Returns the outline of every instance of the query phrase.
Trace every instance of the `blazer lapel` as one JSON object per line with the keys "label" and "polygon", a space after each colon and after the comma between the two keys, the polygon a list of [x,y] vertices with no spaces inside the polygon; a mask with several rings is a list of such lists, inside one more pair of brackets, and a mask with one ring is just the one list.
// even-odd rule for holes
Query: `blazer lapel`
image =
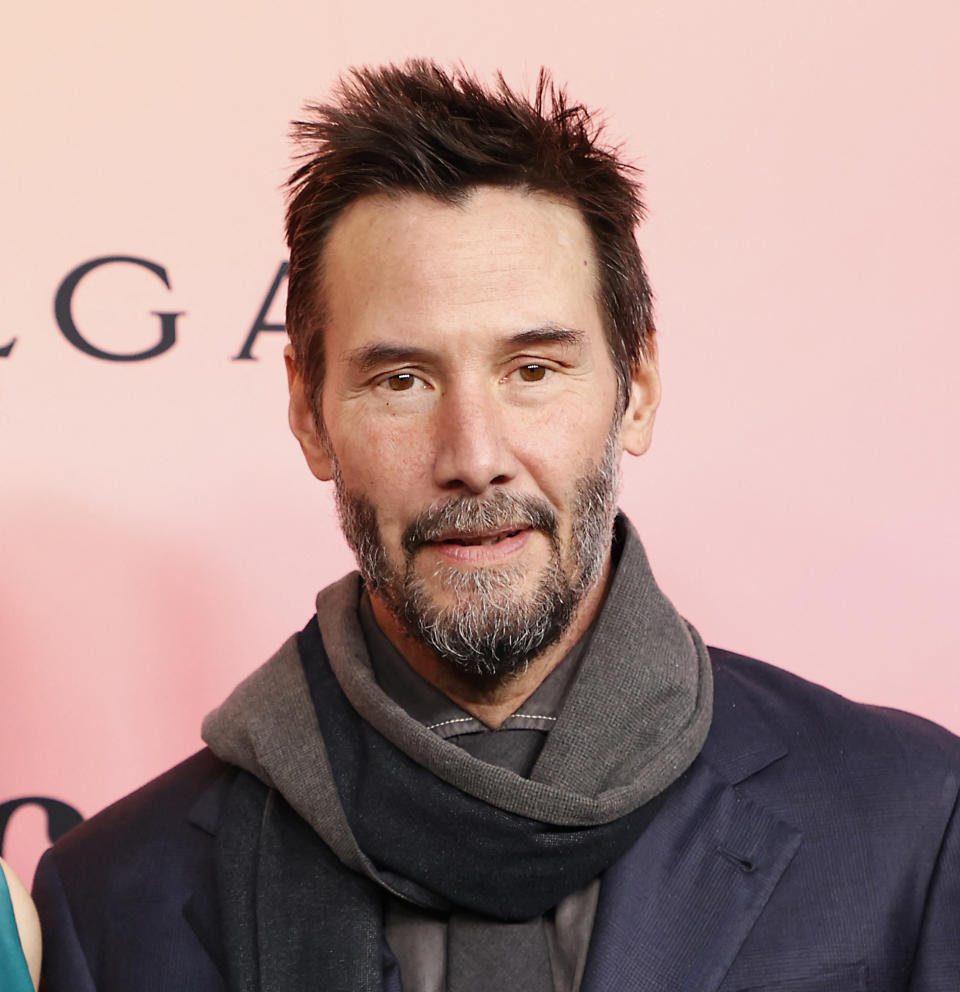
{"label": "blazer lapel", "polygon": [[[582,988],[584,992],[711,992],[720,985],[738,951],[800,845],[801,833],[759,804],[739,794],[736,785],[787,752],[745,701],[737,714],[737,734],[725,733],[715,726],[701,756],[668,791],[662,809],[628,853],[604,875]],[[732,740],[747,741],[744,748],[728,747]]]}
{"label": "blazer lapel", "polygon": [[188,813],[187,820],[209,844],[206,856],[197,859],[193,888],[183,906],[183,915],[204,950],[210,957],[222,977],[226,977],[222,943],[222,924],[219,909],[214,851],[215,839],[225,797],[232,776],[224,775],[207,787]]}

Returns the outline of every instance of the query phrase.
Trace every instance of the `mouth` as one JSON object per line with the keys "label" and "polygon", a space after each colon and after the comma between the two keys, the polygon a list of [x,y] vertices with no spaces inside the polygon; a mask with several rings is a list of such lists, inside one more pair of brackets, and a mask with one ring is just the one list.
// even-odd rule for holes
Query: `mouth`
{"label": "mouth", "polygon": [[485,532],[469,534],[456,533],[445,535],[429,543],[438,544],[450,544],[467,547],[480,546],[491,546],[518,535],[527,528],[514,528],[492,532]]}
{"label": "mouth", "polygon": [[403,552],[410,559],[421,551],[432,552],[453,560],[478,564],[486,562],[503,561],[522,548],[539,532],[553,543],[556,532],[556,515],[545,500],[526,494],[498,489],[488,497],[456,496],[445,502],[428,506],[412,519],[401,534]]}
{"label": "mouth", "polygon": [[459,531],[449,531],[432,540],[427,541],[422,547],[429,549],[451,563],[464,566],[496,565],[510,560],[526,546],[535,529],[525,526],[518,527],[514,524],[497,530]]}

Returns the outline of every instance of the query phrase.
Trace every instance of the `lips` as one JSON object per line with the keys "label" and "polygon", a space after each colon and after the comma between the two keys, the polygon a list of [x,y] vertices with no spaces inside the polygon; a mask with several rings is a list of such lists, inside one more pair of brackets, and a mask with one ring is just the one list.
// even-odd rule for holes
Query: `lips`
{"label": "lips", "polygon": [[491,546],[518,534],[522,528],[514,528],[493,533],[477,534],[456,534],[446,535],[433,543],[453,544],[463,546]]}
{"label": "lips", "polygon": [[535,530],[528,527],[517,528],[515,523],[501,529],[476,531],[448,530],[439,538],[425,542],[421,548],[438,556],[447,563],[462,566],[490,566],[509,561],[526,547]]}
{"label": "lips", "polygon": [[462,560],[479,561],[490,555],[503,557],[519,549],[534,532],[540,532],[554,541],[557,526],[555,513],[546,501],[532,495],[497,489],[492,495],[481,497],[462,495],[424,509],[405,527],[401,539],[404,552],[410,559],[422,549],[431,548],[440,553]]}

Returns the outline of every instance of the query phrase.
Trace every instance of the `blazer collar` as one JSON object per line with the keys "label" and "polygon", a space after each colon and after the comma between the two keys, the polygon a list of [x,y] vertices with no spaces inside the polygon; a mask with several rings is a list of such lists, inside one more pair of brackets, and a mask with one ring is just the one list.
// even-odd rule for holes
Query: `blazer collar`
{"label": "blazer collar", "polygon": [[209,854],[204,863],[206,867],[204,878],[196,878],[193,890],[183,906],[183,915],[197,937],[198,941],[210,957],[222,976],[226,977],[226,973],[221,936],[222,929],[218,903],[214,852],[215,838],[226,793],[233,775],[224,775],[213,782],[203,791],[188,813],[187,819],[190,824],[209,837]]}

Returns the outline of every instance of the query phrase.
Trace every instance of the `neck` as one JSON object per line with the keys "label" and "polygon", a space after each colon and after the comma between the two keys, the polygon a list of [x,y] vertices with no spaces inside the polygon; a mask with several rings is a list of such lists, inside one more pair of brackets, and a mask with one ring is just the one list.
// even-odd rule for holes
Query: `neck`
{"label": "neck", "polygon": [[526,701],[580,639],[599,613],[606,595],[611,571],[609,557],[601,576],[583,596],[568,626],[560,638],[532,660],[521,672],[494,683],[480,682],[459,672],[424,643],[410,635],[378,594],[371,594],[371,603],[376,621],[386,636],[413,669],[467,712],[494,730]]}

